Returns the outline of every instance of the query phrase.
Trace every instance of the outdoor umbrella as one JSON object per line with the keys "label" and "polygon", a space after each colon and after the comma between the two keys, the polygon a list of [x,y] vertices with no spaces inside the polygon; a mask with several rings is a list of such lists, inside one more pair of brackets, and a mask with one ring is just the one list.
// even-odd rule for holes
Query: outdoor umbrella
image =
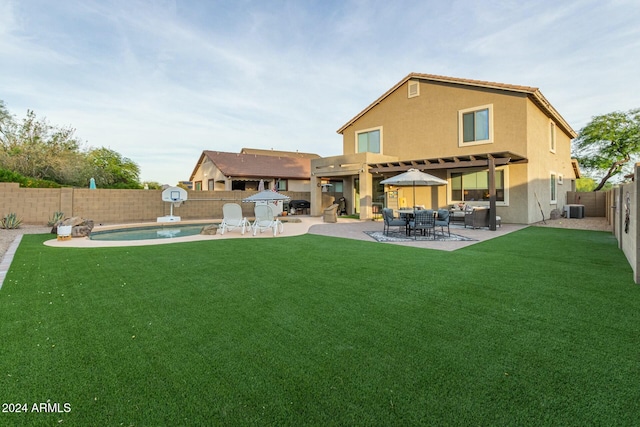
{"label": "outdoor umbrella", "polygon": [[266,190],[257,193],[242,200],[244,202],[253,202],[264,201],[271,202],[290,199],[290,197],[271,190]]}
{"label": "outdoor umbrella", "polygon": [[264,179],[261,179],[259,182],[258,188],[257,191],[261,192],[265,190],[265,186]]}
{"label": "outdoor umbrella", "polygon": [[260,201],[266,204],[271,203],[277,206],[279,208],[275,213],[281,212],[283,206],[277,202],[283,202],[290,199],[290,197],[271,190],[266,190],[257,193],[242,200],[244,202],[256,202],[257,205]]}
{"label": "outdoor umbrella", "polygon": [[446,185],[447,181],[413,168],[403,173],[381,181],[382,184],[402,186],[413,186],[413,194],[414,206],[415,204],[415,186],[433,186]]}

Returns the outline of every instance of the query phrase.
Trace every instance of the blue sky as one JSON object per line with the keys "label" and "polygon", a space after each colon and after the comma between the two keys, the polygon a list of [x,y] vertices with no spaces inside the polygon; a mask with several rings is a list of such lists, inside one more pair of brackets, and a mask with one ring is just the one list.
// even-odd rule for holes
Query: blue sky
{"label": "blue sky", "polygon": [[28,108],[58,126],[72,125],[87,146],[108,146],[141,165],[141,179],[171,184],[188,178],[203,149],[237,152],[244,147],[311,152],[326,156],[342,154],[342,139],[335,131],[410,72],[426,73],[538,87],[577,132],[594,115],[640,107],[640,4],[637,0],[445,1],[368,1],[364,0],[278,1],[0,0],[0,98],[17,118],[23,118]]}

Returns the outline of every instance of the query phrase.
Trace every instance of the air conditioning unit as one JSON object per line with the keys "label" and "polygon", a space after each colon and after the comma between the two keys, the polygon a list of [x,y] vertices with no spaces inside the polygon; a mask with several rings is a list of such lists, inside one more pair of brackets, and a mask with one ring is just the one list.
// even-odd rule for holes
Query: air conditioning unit
{"label": "air conditioning unit", "polygon": [[570,204],[564,206],[565,217],[568,218],[575,218],[580,219],[584,218],[584,205]]}

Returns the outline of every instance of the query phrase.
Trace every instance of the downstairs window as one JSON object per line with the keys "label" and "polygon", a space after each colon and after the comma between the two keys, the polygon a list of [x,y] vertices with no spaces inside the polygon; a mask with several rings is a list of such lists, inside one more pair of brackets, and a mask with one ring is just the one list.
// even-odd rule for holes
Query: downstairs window
{"label": "downstairs window", "polygon": [[[457,202],[482,201],[489,201],[489,180],[488,171],[453,172],[450,174],[451,184],[451,202]],[[496,170],[495,175],[496,197],[496,201],[505,202],[505,187],[504,170]]]}

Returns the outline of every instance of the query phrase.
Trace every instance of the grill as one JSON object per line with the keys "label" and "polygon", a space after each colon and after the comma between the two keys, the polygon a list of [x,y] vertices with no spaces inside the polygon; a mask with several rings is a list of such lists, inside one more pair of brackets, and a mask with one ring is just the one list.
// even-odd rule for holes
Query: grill
{"label": "grill", "polygon": [[305,200],[290,200],[289,203],[290,208],[297,209],[309,209],[310,207],[310,202],[309,202]]}
{"label": "grill", "polygon": [[305,200],[293,200],[289,201],[289,212],[292,214],[299,214],[304,213],[309,214],[310,204],[310,202]]}

